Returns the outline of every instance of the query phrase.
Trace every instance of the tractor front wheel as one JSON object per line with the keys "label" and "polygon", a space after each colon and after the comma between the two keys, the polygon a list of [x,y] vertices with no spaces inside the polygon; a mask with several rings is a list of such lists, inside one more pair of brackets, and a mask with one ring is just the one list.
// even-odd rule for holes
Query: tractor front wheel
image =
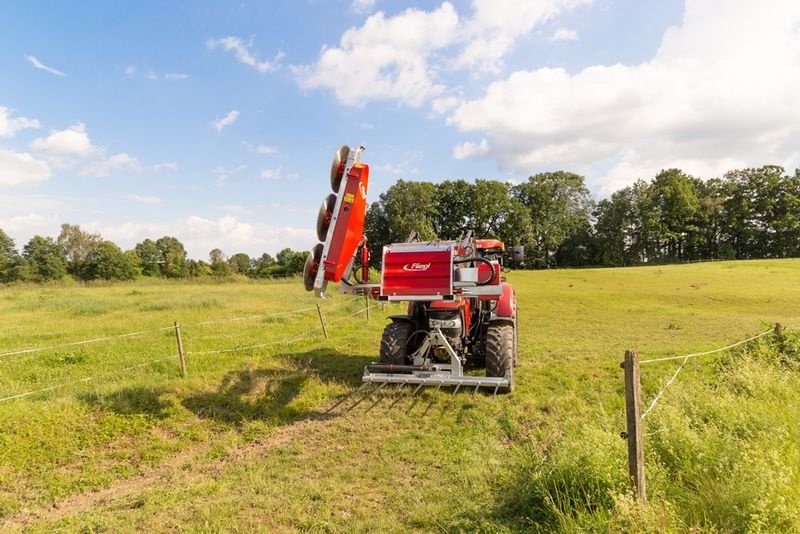
{"label": "tractor front wheel", "polygon": [[406,363],[406,352],[409,338],[412,333],[412,324],[405,322],[392,322],[386,326],[383,332],[380,348],[380,363],[385,364],[402,365]]}
{"label": "tractor front wheel", "polygon": [[515,329],[512,324],[498,323],[488,325],[486,343],[486,377],[503,377],[507,371],[510,378],[509,392],[513,389],[513,373],[515,341]]}

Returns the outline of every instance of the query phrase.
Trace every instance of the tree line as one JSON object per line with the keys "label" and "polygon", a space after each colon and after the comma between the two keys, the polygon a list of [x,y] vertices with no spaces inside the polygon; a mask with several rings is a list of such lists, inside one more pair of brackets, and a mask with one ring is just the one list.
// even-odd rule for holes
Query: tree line
{"label": "tree line", "polygon": [[526,266],[536,268],[580,266],[619,266],[715,259],[781,258],[800,255],[800,168],[791,176],[781,166],[767,166],[730,171],[721,177],[704,180],[689,175],[678,169],[662,170],[650,181],[641,179],[598,202],[592,201],[583,176],[563,171],[535,174],[519,185],[489,180],[448,180],[441,183],[398,181],[370,205],[367,213],[366,232],[372,258],[380,258],[382,244],[405,240],[411,231],[417,231],[422,239],[454,239],[472,229],[477,237],[497,238],[509,245],[524,245],[526,249]]}
{"label": "tree line", "polygon": [[219,249],[213,249],[209,255],[209,261],[188,259],[184,245],[175,237],[165,236],[156,240],[146,239],[136,244],[134,248],[123,252],[113,241],[103,239],[99,233],[90,233],[83,230],[78,225],[62,224],[60,234],[56,239],[36,235],[25,244],[21,252],[17,250],[14,240],[0,228],[0,281],[5,283],[18,281],[43,282],[63,279],[69,277],[81,281],[104,280],[132,280],[140,277],[187,278],[247,276],[253,278],[265,278],[297,274],[302,272],[307,252],[297,252],[286,247],[274,257],[266,253],[253,258],[244,253],[238,253],[228,257]]}

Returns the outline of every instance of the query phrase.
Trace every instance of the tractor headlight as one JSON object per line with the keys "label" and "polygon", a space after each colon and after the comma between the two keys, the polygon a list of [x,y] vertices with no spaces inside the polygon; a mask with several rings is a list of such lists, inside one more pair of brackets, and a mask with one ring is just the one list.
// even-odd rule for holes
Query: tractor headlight
{"label": "tractor headlight", "polygon": [[429,324],[430,328],[449,329],[461,329],[461,317],[456,317],[451,319],[439,319],[429,318]]}

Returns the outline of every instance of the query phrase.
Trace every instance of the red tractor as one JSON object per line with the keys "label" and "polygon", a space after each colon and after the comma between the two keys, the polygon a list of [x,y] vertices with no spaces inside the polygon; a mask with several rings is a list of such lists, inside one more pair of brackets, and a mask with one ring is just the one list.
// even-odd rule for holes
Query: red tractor
{"label": "red tractor", "polygon": [[[322,242],[315,246],[306,263],[304,274],[305,287],[323,298],[327,281],[340,282],[340,292],[372,296],[379,301],[408,302],[407,313],[392,316],[383,333],[379,362],[366,366],[362,382],[379,384],[379,388],[391,383],[417,385],[414,394],[424,385],[461,387],[492,388],[494,393],[512,391],[517,354],[517,310],[514,289],[502,276],[505,245],[496,239],[476,239],[470,234],[458,240],[421,242],[414,233],[406,242],[389,244],[383,247],[380,282],[368,282],[368,254],[363,231],[369,168],[359,161],[363,147],[353,151],[345,146],[338,150],[332,165],[331,182],[334,192],[322,203],[317,222],[318,236]],[[356,257],[360,257],[361,279],[355,282],[350,280]],[[486,367],[485,377],[464,373],[466,366]],[[522,258],[521,246],[512,250],[515,262]]]}

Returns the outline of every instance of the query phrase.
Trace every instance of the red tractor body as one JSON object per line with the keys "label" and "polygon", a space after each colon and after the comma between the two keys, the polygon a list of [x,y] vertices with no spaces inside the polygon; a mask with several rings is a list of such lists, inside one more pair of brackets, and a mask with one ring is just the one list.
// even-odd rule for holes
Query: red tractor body
{"label": "red tractor body", "polygon": [[[318,236],[323,243],[317,244],[307,262],[304,277],[306,288],[323,297],[327,281],[341,282],[340,291],[368,295],[380,301],[408,301],[407,314],[391,316],[382,336],[379,362],[366,366],[363,378],[364,384],[418,384],[416,391],[424,385],[493,388],[495,393],[513,389],[513,370],[517,355],[517,310],[514,289],[502,276],[505,245],[496,239],[474,239],[470,233],[458,240],[424,242],[411,238],[406,242],[385,245],[383,249],[380,283],[370,283],[366,278],[366,238],[362,236],[366,206],[366,190],[369,168],[357,161],[362,148],[354,152],[342,146],[332,163],[331,183],[338,196],[332,194],[323,202],[317,222]],[[362,274],[360,282],[349,280],[359,244],[362,248]],[[486,368],[485,376],[464,373],[468,364]]]}

